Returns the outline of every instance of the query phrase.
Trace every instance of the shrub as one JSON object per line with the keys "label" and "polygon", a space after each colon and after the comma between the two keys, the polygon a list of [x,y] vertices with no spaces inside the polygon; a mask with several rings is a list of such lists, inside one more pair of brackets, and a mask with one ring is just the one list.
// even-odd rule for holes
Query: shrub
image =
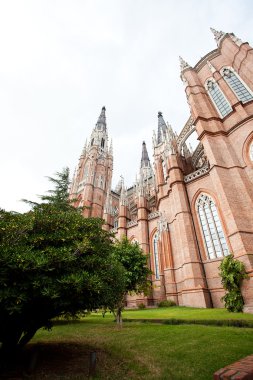
{"label": "shrub", "polygon": [[146,307],[147,306],[143,303],[139,303],[138,305],[138,309],[145,309]]}
{"label": "shrub", "polygon": [[164,307],[169,307],[176,306],[176,303],[172,300],[163,300],[165,301],[160,301],[157,306],[161,308]]}
{"label": "shrub", "polygon": [[222,301],[224,301],[226,309],[231,312],[241,312],[243,309],[244,301],[241,292],[241,288],[240,290],[242,280],[248,277],[246,273],[244,264],[238,260],[234,259],[232,254],[223,259],[219,267],[220,271],[221,281],[223,286],[226,291],[225,297],[222,297]]}

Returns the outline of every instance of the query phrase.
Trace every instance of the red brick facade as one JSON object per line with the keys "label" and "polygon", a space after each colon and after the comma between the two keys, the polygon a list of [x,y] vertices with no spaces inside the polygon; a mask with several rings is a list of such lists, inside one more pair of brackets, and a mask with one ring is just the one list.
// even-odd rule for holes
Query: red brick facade
{"label": "red brick facade", "polygon": [[[138,242],[146,253],[150,253],[150,265],[153,272],[153,293],[149,300],[141,297],[128,297],[128,306],[135,306],[137,302],[155,303],[163,299],[173,299],[180,305],[200,307],[222,307],[221,298],[224,293],[218,273],[218,268],[223,257],[232,251],[236,258],[243,261],[250,278],[243,283],[243,293],[246,311],[253,312],[253,282],[252,278],[253,258],[253,94],[253,49],[233,35],[219,32],[213,30],[217,44],[217,49],[207,54],[193,68],[181,59],[181,77],[186,87],[185,91],[190,108],[190,117],[178,137],[164,121],[160,111],[158,115],[158,132],[153,138],[154,170],[151,166],[144,143],[139,177],[133,187],[126,189],[122,180],[115,189],[111,191],[112,165],[113,161],[112,149],[107,146],[107,131],[104,107],[88,144],[84,149],[72,185],[71,193],[79,199],[79,204],[88,205],[84,216],[99,216],[105,219],[107,229],[113,229],[117,237],[125,235],[131,240]],[[194,130],[198,133],[199,144],[193,153],[184,142]]]}

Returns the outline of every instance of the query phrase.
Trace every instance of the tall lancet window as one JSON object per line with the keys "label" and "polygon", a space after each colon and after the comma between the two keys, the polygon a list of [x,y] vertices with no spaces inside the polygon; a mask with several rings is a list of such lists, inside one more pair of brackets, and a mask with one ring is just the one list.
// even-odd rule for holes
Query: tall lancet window
{"label": "tall lancet window", "polygon": [[202,230],[206,248],[209,259],[221,258],[229,254],[227,245],[222,227],[218,213],[217,208],[212,198],[208,195],[202,193],[197,200],[196,206],[200,223]]}
{"label": "tall lancet window", "polygon": [[208,92],[211,99],[219,113],[222,117],[223,118],[232,111],[232,108],[230,104],[218,85],[214,80],[210,79],[206,82],[206,88]]}
{"label": "tall lancet window", "polygon": [[221,72],[221,73],[225,80],[237,97],[242,103],[245,103],[253,99],[252,93],[251,92],[243,82],[242,80],[232,69],[228,68],[223,68]]}
{"label": "tall lancet window", "polygon": [[156,233],[153,238],[153,247],[154,261],[155,279],[160,279],[159,262],[158,242],[158,234]]}

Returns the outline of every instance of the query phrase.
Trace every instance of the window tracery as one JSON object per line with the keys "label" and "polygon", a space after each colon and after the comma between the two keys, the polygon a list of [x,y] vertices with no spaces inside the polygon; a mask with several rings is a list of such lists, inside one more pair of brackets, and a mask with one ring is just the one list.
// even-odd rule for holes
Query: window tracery
{"label": "window tracery", "polygon": [[253,99],[252,93],[249,91],[244,83],[237,73],[235,73],[232,69],[228,68],[223,68],[221,72],[222,75],[225,80],[237,97],[242,103],[245,103]]}
{"label": "window tracery", "polygon": [[218,213],[217,208],[212,198],[206,194],[202,193],[198,198],[196,204],[197,211],[202,231],[204,238],[206,249],[209,259],[221,258],[229,254],[227,245],[221,223]]}
{"label": "window tracery", "polygon": [[232,108],[230,104],[218,85],[214,80],[210,79],[206,82],[206,88],[210,97],[216,108],[222,117],[223,118],[232,111]]}

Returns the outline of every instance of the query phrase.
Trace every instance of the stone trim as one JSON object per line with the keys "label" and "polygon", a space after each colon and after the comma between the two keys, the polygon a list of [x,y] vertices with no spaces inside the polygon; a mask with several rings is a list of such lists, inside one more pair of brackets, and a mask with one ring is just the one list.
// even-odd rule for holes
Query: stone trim
{"label": "stone trim", "polygon": [[159,211],[155,211],[151,213],[148,215],[148,220],[151,220],[156,218],[160,216],[160,212]]}
{"label": "stone trim", "polygon": [[128,228],[139,224],[138,223],[136,220],[132,220],[128,222],[127,221],[127,226]]}

